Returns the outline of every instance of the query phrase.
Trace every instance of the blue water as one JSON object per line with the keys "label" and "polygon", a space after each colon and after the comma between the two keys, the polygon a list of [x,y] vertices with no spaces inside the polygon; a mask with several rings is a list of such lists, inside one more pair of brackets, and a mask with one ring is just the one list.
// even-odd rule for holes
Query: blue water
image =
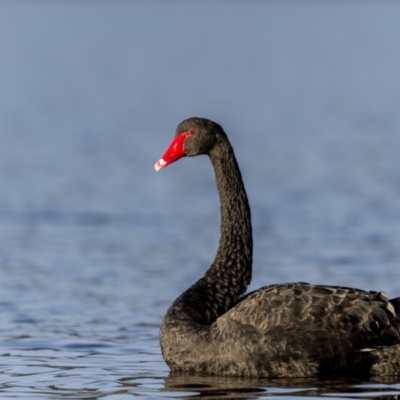
{"label": "blue water", "polygon": [[400,394],[400,379],[378,378],[370,382],[297,380],[275,381],[170,376],[158,345],[158,328],[163,315],[172,300],[204,273],[214,254],[218,242],[219,206],[212,171],[206,157],[184,159],[156,174],[152,165],[164,153],[180,120],[193,116],[204,116],[218,121],[228,133],[241,166],[251,204],[255,237],[254,277],[251,290],[270,283],[298,280],[387,291],[390,296],[400,295],[400,51],[400,4],[396,2],[244,2],[122,2],[83,2],[3,1],[0,9],[0,398],[59,398],[123,400],[135,396],[148,397],[277,397],[394,398]]}

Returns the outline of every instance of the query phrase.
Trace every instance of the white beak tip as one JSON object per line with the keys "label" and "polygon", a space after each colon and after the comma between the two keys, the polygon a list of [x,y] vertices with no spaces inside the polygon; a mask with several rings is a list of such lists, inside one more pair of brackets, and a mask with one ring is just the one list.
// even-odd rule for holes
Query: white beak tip
{"label": "white beak tip", "polygon": [[167,164],[166,160],[165,162],[162,158],[156,162],[154,167],[157,172],[167,165]]}

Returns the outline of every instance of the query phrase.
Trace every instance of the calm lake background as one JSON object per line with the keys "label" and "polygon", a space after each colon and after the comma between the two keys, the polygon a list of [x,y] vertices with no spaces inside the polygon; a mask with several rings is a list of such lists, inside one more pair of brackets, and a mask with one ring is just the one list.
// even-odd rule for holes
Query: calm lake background
{"label": "calm lake background", "polygon": [[207,158],[184,159],[156,174],[153,165],[166,149],[180,120],[197,115],[217,120],[228,133],[241,166],[252,209],[255,238],[254,275],[251,289],[272,283],[297,280],[386,291],[392,297],[400,295],[400,3],[396,1],[363,2],[351,1],[217,1],[145,1],[2,1],[0,9],[0,398],[125,400],[129,398],[188,397],[285,398],[331,396],[338,398],[397,398],[400,394],[400,378],[377,378],[369,382],[345,381],[322,382],[311,380],[272,381],[171,376],[158,347],[158,327],[167,308],[177,296],[203,274],[213,258],[219,236],[219,206],[213,174]]}

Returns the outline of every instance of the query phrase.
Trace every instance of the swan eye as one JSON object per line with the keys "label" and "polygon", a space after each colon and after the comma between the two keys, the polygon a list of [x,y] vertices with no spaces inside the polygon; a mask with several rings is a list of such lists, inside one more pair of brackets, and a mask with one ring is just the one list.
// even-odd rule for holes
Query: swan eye
{"label": "swan eye", "polygon": [[195,131],[192,129],[190,129],[187,133],[188,136],[191,136],[195,134]]}

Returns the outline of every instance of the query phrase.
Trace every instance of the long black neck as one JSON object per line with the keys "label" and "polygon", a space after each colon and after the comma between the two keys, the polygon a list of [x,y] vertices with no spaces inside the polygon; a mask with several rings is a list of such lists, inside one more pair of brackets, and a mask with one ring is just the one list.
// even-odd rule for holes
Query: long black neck
{"label": "long black neck", "polygon": [[175,325],[209,325],[233,306],[245,291],[251,281],[253,244],[252,237],[251,215],[248,200],[238,165],[232,148],[227,138],[224,137],[212,150],[209,155],[213,167],[215,171],[216,181],[220,199],[221,209],[221,234],[218,249],[214,261],[203,277],[181,295],[172,305],[165,316],[164,323]]}

